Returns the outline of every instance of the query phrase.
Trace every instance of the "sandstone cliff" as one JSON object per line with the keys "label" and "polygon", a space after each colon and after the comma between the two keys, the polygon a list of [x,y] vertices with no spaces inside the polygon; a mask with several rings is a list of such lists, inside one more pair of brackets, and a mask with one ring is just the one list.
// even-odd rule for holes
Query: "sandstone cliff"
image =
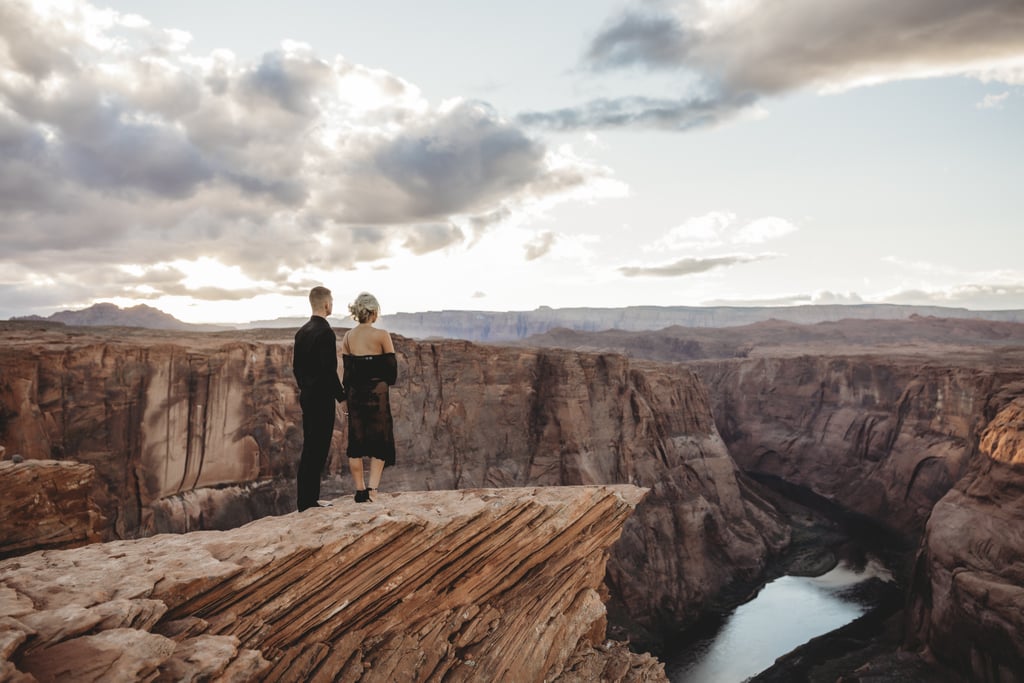
{"label": "sandstone cliff", "polygon": [[0,462],[0,529],[2,536],[0,543],[0,558],[48,547],[73,547],[99,541],[109,537],[102,511],[97,503],[94,467],[82,463],[29,460],[22,463]]}
{"label": "sandstone cliff", "polygon": [[[294,473],[293,455],[301,442],[288,346],[237,342],[208,335],[192,335],[190,347],[177,344],[178,333],[124,331],[93,335],[59,328],[6,324],[0,350],[0,445],[24,458],[66,460],[93,465],[109,506],[103,511],[117,537],[205,526],[232,526],[249,519],[198,519],[204,510],[201,503],[191,516],[170,520],[171,528],[162,525],[164,501],[193,490],[274,480]],[[280,508],[281,490],[260,491],[251,496],[254,512],[268,514]]]}
{"label": "sandstone cliff", "polygon": [[[619,355],[495,348],[456,341],[425,343],[396,338],[401,378],[392,393],[400,464],[385,474],[385,492],[507,486],[631,483],[651,489],[614,550],[607,574],[617,618],[636,638],[656,644],[662,630],[684,626],[699,615],[705,603],[732,581],[757,577],[770,554],[786,544],[788,531],[731,460],[712,420],[705,391],[693,372],[680,366],[635,363]],[[79,461],[95,467],[110,531],[120,537],[203,528],[228,528],[260,516],[290,510],[294,504],[293,477],[301,441],[300,416],[290,369],[291,330],[228,335],[175,335],[140,331],[34,330],[10,327],[0,355],[0,444],[29,458]],[[330,471],[344,472],[344,428],[338,422]]]}
{"label": "sandstone cliff", "polygon": [[1016,683],[1024,678],[1024,382],[1014,388],[1018,396],[1006,403],[1007,393],[995,398],[989,408],[996,415],[981,434],[981,454],[968,475],[934,507],[917,563],[911,593],[909,646],[926,649],[932,656],[970,674],[972,680],[996,683]]}
{"label": "sandstone cliff", "polygon": [[916,541],[934,506],[968,470],[989,417],[985,413],[990,397],[1024,378],[1024,355],[1019,350],[942,358],[885,355],[768,357],[726,361],[701,361],[690,366],[706,381],[718,427],[734,458],[743,468],[776,476],[811,489]]}
{"label": "sandstone cliff", "polygon": [[361,681],[665,681],[661,663],[605,640],[605,611],[600,592],[608,551],[643,492],[634,486],[481,490],[439,493],[404,493],[367,506],[340,506],[262,519],[235,530],[157,536],[63,551],[44,551],[0,562],[0,679],[14,681],[198,680]]}
{"label": "sandstone cliff", "polygon": [[[977,681],[1024,681],[1024,507],[1024,327],[1005,323],[968,324],[958,321],[928,319],[893,325],[888,323],[820,325],[808,330],[774,322],[737,331],[666,330],[655,335],[551,335],[549,340],[589,349],[599,345],[667,358],[716,354],[749,356],[688,363],[706,382],[718,428],[733,455],[744,468],[767,473],[804,487],[897,532],[921,547],[914,569],[909,572],[907,645]],[[884,654],[871,663],[870,670],[885,672],[893,660]]]}

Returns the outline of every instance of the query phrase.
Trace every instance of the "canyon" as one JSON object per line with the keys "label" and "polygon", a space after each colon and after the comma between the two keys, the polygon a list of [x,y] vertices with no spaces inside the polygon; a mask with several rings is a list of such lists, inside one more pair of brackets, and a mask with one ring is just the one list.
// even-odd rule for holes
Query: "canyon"
{"label": "canyon", "polygon": [[[686,627],[731,586],[754,581],[790,542],[791,528],[758,481],[779,481],[798,488],[896,537],[909,549],[902,573],[909,595],[899,642],[905,655],[938,661],[977,680],[1007,681],[1022,671],[1020,575],[1024,542],[1016,531],[1022,520],[1021,405],[1024,398],[1024,324],[921,318],[907,321],[847,321],[808,326],[771,321],[725,331],[672,328],[658,332],[550,332],[512,347],[396,337],[401,377],[392,394],[400,461],[383,480],[387,492],[421,492],[503,487],[631,484],[649,489],[609,551],[605,582],[609,634],[657,650],[664,632]],[[295,459],[302,436],[290,372],[290,332],[275,329],[204,334],[71,328],[38,322],[0,323],[0,446],[28,460],[87,465],[94,472],[68,472],[48,509],[79,521],[62,537],[49,531],[37,547],[59,547],[201,529],[225,529],[292,509]],[[338,424],[326,487],[343,492],[344,429]],[[22,558],[32,542],[4,528],[1,556]],[[0,465],[0,486],[29,486],[29,475],[7,473]]]}
{"label": "canyon", "polygon": [[[675,328],[643,333],[614,330],[591,334],[565,330],[552,331],[522,343],[592,352],[621,352],[635,358],[682,362],[700,376],[707,388],[718,431],[742,470],[760,481],[784,483],[788,492],[797,492],[908,549],[905,561],[894,567],[906,584],[910,607],[900,618],[899,647],[946,664],[973,680],[1008,682],[1024,677],[1022,585],[1024,497],[1024,324],[920,317],[903,321],[844,321],[804,326],[775,320],[731,329],[706,330]],[[882,673],[893,661],[882,657],[873,667]]]}
{"label": "canyon", "polygon": [[[608,563],[609,608],[614,615],[614,634],[657,648],[664,633],[698,619],[705,604],[731,583],[756,579],[770,556],[788,543],[788,527],[729,456],[712,420],[704,387],[689,368],[634,362],[620,355],[489,347],[459,341],[421,342],[395,336],[401,377],[391,393],[399,464],[385,473],[383,491],[421,491],[495,487],[630,484],[651,489],[626,525]],[[27,459],[73,461],[94,467],[93,497],[106,524],[88,532],[108,538],[132,538],[157,533],[230,528],[259,517],[294,510],[294,475],[301,444],[301,416],[290,368],[292,331],[279,330],[202,334],[133,329],[76,328],[27,322],[5,324],[0,361],[0,444]],[[339,409],[328,479],[345,486],[343,407]],[[0,543],[0,554],[14,552]]]}

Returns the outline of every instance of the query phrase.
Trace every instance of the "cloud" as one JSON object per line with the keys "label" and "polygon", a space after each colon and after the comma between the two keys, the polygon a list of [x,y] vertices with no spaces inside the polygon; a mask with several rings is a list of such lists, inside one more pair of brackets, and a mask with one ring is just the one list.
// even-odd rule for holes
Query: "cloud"
{"label": "cloud", "polygon": [[712,125],[732,118],[743,110],[751,110],[757,99],[752,93],[718,93],[711,96],[685,96],[677,99],[637,96],[597,99],[579,106],[547,111],[524,112],[518,115],[516,120],[523,125],[559,130],[598,129],[625,127],[637,127],[670,130],[683,130]]}
{"label": "cloud", "polygon": [[667,232],[663,237],[644,247],[644,251],[671,251],[705,249],[726,245],[741,245],[758,244],[785,236],[796,231],[798,227],[784,219],[770,216],[758,218],[743,224],[737,223],[737,214],[726,211],[713,211],[706,214],[690,218]]}
{"label": "cloud", "polygon": [[695,274],[744,263],[749,263],[774,258],[773,254],[750,255],[746,254],[731,255],[701,258],[702,257],[687,257],[667,264],[655,266],[624,266],[617,269],[626,277],[654,276],[659,277],[676,277]]}
{"label": "cloud", "polygon": [[329,195],[333,205],[322,208],[344,222],[369,223],[396,223],[496,210],[502,199],[511,197],[543,179],[553,184],[563,181],[573,184],[584,179],[548,174],[544,166],[546,151],[542,144],[530,138],[521,130],[502,120],[492,108],[481,102],[458,102],[448,110],[424,116],[393,138],[380,142],[370,139],[365,147],[334,167],[342,176],[338,194]]}
{"label": "cloud", "polygon": [[903,289],[885,294],[880,298],[888,303],[920,305],[960,306],[972,309],[1007,310],[1024,308],[1024,282],[1013,284],[987,284],[965,283],[943,288],[935,288]]}
{"label": "cloud", "polygon": [[797,294],[774,297],[760,298],[748,298],[718,299],[702,302],[703,306],[746,306],[757,307],[813,305],[853,305],[865,303],[864,299],[856,292],[840,293],[822,290],[809,294]]}
{"label": "cloud", "polygon": [[[11,0],[0,4],[0,241],[0,284],[23,295],[32,289],[26,274],[54,274],[55,284],[73,298],[87,290],[95,298],[109,298],[141,292],[117,270],[124,263],[150,267],[175,259],[237,268],[260,288],[287,290],[286,280],[310,269],[334,270],[381,262],[403,252],[421,254],[462,244],[470,245],[514,216],[530,215],[531,207],[621,193],[610,170],[549,147],[485,103],[455,99],[432,105],[415,86],[393,74],[338,57],[323,59],[308,45],[289,41],[249,62],[225,50],[191,55],[188,34],[160,29],[138,16],[121,14],[76,0],[53,4]],[[150,285],[150,296],[187,290],[182,273],[165,271]],[[252,288],[221,288],[244,298]]]}
{"label": "cloud", "polygon": [[462,242],[464,237],[460,228],[450,223],[419,226],[407,232],[403,246],[416,255],[421,255],[445,248]]}
{"label": "cloud", "polygon": [[1003,103],[1010,95],[1009,91],[1006,91],[999,94],[987,94],[981,101],[976,104],[976,108],[981,109],[996,109],[1001,108]]}
{"label": "cloud", "polygon": [[676,74],[680,79],[680,96],[663,98],[628,97],[598,100],[549,112],[526,112],[518,119],[525,124],[561,129],[626,126],[680,129],[713,124],[753,108],[762,98],[803,88],[832,91],[902,79],[960,75],[1019,84],[1024,76],[1024,5],[1018,0],[908,0],[893,3],[886,0],[750,0],[743,2],[682,2],[648,3],[643,9],[630,9],[613,18],[592,40],[582,59],[585,68],[595,73],[635,68]]}
{"label": "cloud", "polygon": [[774,217],[763,217],[750,222],[739,229],[733,239],[734,244],[758,244],[785,236],[796,231],[797,227],[785,219]]}
{"label": "cloud", "polygon": [[550,231],[546,231],[535,236],[536,237],[525,245],[526,257],[526,261],[533,261],[549,253],[554,245],[557,238],[556,234]]}

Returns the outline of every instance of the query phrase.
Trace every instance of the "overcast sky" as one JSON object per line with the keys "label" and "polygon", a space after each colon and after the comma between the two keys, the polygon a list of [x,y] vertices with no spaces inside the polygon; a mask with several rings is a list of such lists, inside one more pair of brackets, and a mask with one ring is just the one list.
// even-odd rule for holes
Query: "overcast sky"
{"label": "overcast sky", "polygon": [[386,312],[451,309],[530,310],[538,306],[719,305],[867,302],[920,303],[983,309],[1024,308],[1024,7],[1022,0],[708,0],[691,2],[582,0],[491,2],[136,0],[103,2],[0,0],[0,318],[84,307],[101,300],[128,306],[146,302],[189,322],[234,322],[308,314],[307,291],[317,283],[334,289],[337,317],[360,290],[375,292]]}

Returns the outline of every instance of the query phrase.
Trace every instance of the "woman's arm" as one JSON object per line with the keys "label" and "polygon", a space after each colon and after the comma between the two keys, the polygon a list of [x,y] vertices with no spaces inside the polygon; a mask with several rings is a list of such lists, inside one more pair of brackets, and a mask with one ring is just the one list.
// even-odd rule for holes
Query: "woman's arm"
{"label": "woman's arm", "polygon": [[395,351],[393,341],[389,333],[385,330],[379,330],[382,334],[381,343],[382,353],[394,353]]}

